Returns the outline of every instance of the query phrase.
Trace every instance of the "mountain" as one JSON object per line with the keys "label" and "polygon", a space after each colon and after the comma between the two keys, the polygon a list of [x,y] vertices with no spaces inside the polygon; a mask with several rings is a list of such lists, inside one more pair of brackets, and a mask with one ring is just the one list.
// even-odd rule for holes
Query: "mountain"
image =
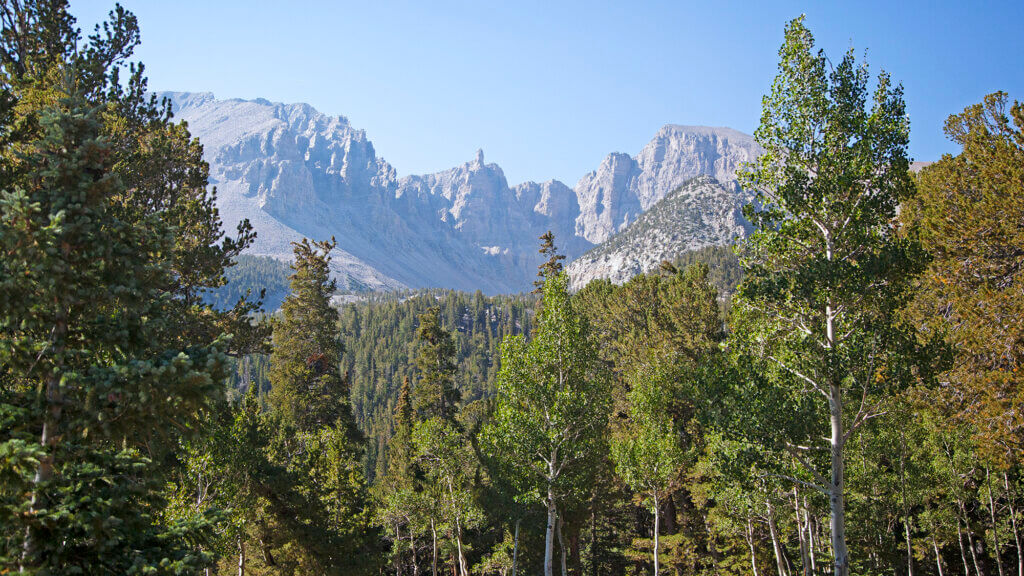
{"label": "mountain", "polygon": [[342,287],[354,290],[390,290],[403,288],[441,287],[489,293],[510,293],[530,289],[540,259],[537,237],[551,229],[560,250],[571,261],[628,226],[673,189],[704,173],[724,182],[732,178],[738,165],[757,156],[758,148],[751,137],[730,129],[666,125],[637,156],[611,153],[597,170],[583,176],[574,188],[556,180],[509,185],[499,165],[485,162],[483,151],[464,164],[438,173],[398,178],[396,170],[377,154],[365,131],[353,128],[345,117],[324,115],[306,104],[282,104],[262,100],[219,100],[209,93],[167,92],[177,118],[186,121],[192,134],[202,142],[223,220],[229,224],[247,217],[259,235],[250,253],[285,260],[291,259],[290,243],[304,237],[338,239],[331,268]]}
{"label": "mountain", "polygon": [[741,207],[750,201],[735,181],[720,182],[711,176],[702,175],[692,179],[672,191],[618,233],[570,263],[566,268],[572,289],[580,289],[595,278],[606,278],[620,284],[635,275],[648,272],[658,267],[663,260],[672,261],[684,253],[711,246],[724,246],[750,232],[750,225],[742,216]]}
{"label": "mountain", "polygon": [[581,178],[575,189],[582,209],[581,215],[577,220],[576,232],[594,244],[602,243],[621,230],[660,200],[670,191],[698,175],[708,175],[722,182],[734,179],[736,170],[744,163],[753,161],[761,150],[751,136],[728,128],[668,125],[661,129],[635,158],[619,153],[609,154],[599,168]]}

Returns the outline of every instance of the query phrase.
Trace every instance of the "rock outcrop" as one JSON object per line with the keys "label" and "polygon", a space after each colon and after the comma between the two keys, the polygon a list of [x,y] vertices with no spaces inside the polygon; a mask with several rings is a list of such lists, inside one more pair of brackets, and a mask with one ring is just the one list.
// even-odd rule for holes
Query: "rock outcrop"
{"label": "rock outcrop", "polygon": [[664,260],[670,261],[685,252],[710,246],[730,244],[750,232],[750,224],[742,217],[742,206],[750,200],[733,180],[721,183],[709,176],[698,176],[680,186],[665,196],[616,235],[573,261],[566,269],[569,275],[571,288],[578,289],[595,279],[604,278],[620,285],[633,276],[653,270]]}

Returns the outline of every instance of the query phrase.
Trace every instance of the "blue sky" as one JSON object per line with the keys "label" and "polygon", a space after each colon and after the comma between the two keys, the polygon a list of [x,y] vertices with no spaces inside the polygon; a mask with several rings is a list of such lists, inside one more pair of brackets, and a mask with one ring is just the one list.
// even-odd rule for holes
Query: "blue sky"
{"label": "blue sky", "polygon": [[[556,178],[572,185],[613,150],[635,154],[666,123],[727,126],[750,133],[758,126],[761,98],[774,78],[785,22],[803,13],[820,46],[835,60],[850,46],[866,56],[874,74],[882,67],[904,85],[912,127],[911,156],[928,161],[955,150],[942,133],[944,118],[998,89],[1024,100],[1024,2],[847,1],[843,2],[591,2],[393,1],[123,0],[122,4],[138,16],[143,38],[137,57],[146,64],[151,88],[160,90],[213,91],[218,98],[238,97],[309,103],[325,113],[346,115],[355,127],[365,129],[377,151],[403,175],[436,171],[470,160],[478,147],[503,168],[510,183]],[[108,0],[71,0],[72,11],[88,29],[114,5]]]}

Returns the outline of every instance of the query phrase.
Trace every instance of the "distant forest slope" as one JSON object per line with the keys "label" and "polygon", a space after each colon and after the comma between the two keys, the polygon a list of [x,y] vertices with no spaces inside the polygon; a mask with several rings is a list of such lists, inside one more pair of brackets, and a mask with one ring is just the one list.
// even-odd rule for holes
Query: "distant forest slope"
{"label": "distant forest slope", "polygon": [[255,299],[262,288],[266,290],[263,303],[265,312],[272,313],[278,309],[289,291],[289,279],[291,269],[288,263],[271,257],[244,254],[239,256],[236,264],[224,271],[228,281],[226,285],[214,291],[206,292],[204,299],[218,309],[231,308],[242,297],[246,295],[247,290],[251,290],[250,299]]}
{"label": "distant forest slope", "polygon": [[419,346],[415,336],[419,316],[434,307],[439,308],[442,327],[452,333],[455,342],[458,366],[455,384],[466,405],[490,396],[497,371],[498,347],[504,336],[530,332],[535,297],[530,294],[489,297],[478,291],[474,294],[450,290],[438,289],[424,291],[385,294],[342,306],[341,312],[341,337],[345,347],[342,369],[349,374],[353,410],[359,427],[367,436],[367,471],[371,478],[376,474],[375,468],[394,429],[393,413],[403,379],[408,376],[415,382],[415,367]]}
{"label": "distant forest slope", "polygon": [[703,248],[685,252],[671,262],[677,269],[683,269],[693,264],[700,262],[707,264],[709,269],[708,281],[718,290],[720,295],[724,297],[730,297],[734,293],[743,276],[743,271],[738,258],[734,251],[733,246],[711,246]]}

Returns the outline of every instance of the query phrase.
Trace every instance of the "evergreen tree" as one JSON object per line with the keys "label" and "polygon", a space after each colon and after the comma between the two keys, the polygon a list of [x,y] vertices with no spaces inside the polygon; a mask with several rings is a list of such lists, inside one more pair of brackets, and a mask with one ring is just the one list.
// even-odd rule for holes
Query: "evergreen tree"
{"label": "evergreen tree", "polygon": [[419,343],[419,352],[416,363],[419,374],[414,393],[415,407],[420,421],[435,417],[452,420],[456,412],[459,395],[454,385],[456,349],[451,334],[440,325],[440,309],[435,307],[419,316],[419,326],[416,332],[416,338]]}
{"label": "evergreen tree", "polygon": [[[371,517],[361,463],[362,441],[352,416],[346,384],[340,373],[340,360],[343,349],[338,334],[338,312],[329,304],[336,285],[329,275],[329,254],[336,242],[313,242],[306,239],[293,244],[295,257],[291,279],[292,290],[282,305],[280,321],[275,322],[270,374],[271,390],[268,400],[271,412],[265,423],[271,436],[265,454],[270,464],[279,469],[265,489],[271,512],[262,526],[260,540],[274,542],[266,549],[277,549],[277,563],[316,573],[347,573],[373,570],[375,547],[370,544],[373,533],[369,526]],[[306,507],[297,516],[296,506]]]}
{"label": "evergreen tree", "polygon": [[540,254],[547,258],[538,268],[538,279],[534,283],[535,288],[533,294],[541,294],[543,291],[543,286],[546,278],[556,275],[562,271],[563,265],[561,261],[565,259],[565,256],[558,254],[556,246],[554,242],[554,234],[549,230],[538,238],[541,240]]}
{"label": "evergreen tree", "polygon": [[947,399],[955,403],[958,412],[976,428],[980,444],[990,456],[1010,464],[1019,461],[1024,452],[1024,327],[1019,320],[1024,316],[1024,282],[1021,278],[1024,255],[1024,104],[1015,101],[1011,106],[1005,93],[996,93],[946,120],[946,133],[963,149],[955,156],[947,155],[921,172],[919,180],[920,194],[903,216],[910,224],[920,227],[923,245],[935,256],[924,278],[916,306],[917,316],[931,331],[942,333],[958,353],[947,378],[956,386]]}
{"label": "evergreen tree", "polygon": [[168,256],[174,239],[170,228],[155,215],[139,222],[121,219],[113,205],[125,187],[112,168],[109,141],[102,137],[98,111],[77,94],[75,71],[68,69],[65,78],[68,95],[37,111],[40,138],[19,145],[14,171],[5,171],[0,206],[0,361],[0,412],[3,416],[5,457],[18,473],[3,484],[0,562],[9,567],[38,572],[74,570],[96,574],[150,570],[162,573],[198,569],[210,556],[191,552],[201,517],[193,516],[168,526],[158,516],[163,504],[158,480],[150,463],[125,438],[137,438],[140,431],[195,425],[227,373],[224,341],[179,348],[166,347],[161,335],[179,320],[173,305],[162,292],[173,272]]}
{"label": "evergreen tree", "polygon": [[337,243],[304,240],[293,244],[295,257],[290,292],[281,307],[281,319],[274,323],[270,373],[272,385],[269,400],[284,425],[305,432],[337,424],[354,440],[359,438],[352,417],[347,386],[340,371],[340,362],[343,348],[338,331],[338,311],[330,305],[330,298],[336,290],[336,282],[329,277],[330,252]]}

